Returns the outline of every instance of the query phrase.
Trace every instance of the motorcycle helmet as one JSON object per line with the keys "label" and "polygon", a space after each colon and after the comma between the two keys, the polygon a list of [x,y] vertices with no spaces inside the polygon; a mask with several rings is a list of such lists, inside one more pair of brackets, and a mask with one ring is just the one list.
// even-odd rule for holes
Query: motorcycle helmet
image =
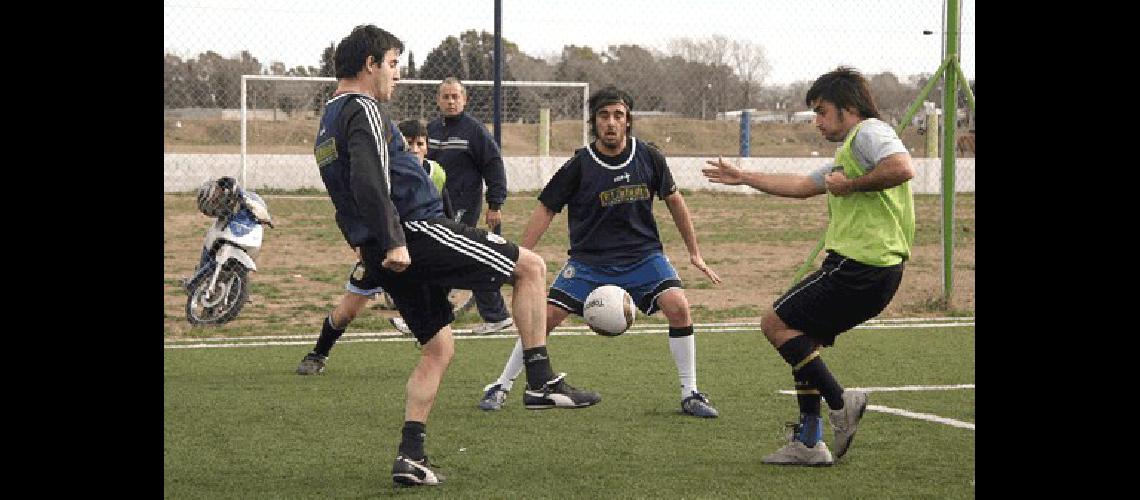
{"label": "motorcycle helmet", "polygon": [[197,195],[197,204],[199,209],[203,214],[213,217],[225,216],[233,213],[239,200],[239,195],[236,181],[230,177],[221,177],[215,181],[207,180],[199,187]]}

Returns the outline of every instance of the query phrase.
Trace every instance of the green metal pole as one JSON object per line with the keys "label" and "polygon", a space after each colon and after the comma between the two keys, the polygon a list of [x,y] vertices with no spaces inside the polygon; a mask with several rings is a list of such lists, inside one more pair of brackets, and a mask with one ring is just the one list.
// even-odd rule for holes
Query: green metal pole
{"label": "green metal pole", "polygon": [[[943,292],[946,308],[950,308],[953,273],[953,257],[955,181],[956,150],[955,143],[957,119],[957,101],[958,93],[957,82],[959,71],[945,71],[945,82],[943,96],[943,122],[942,191],[942,210],[943,268]],[[944,61],[957,69],[959,56],[958,51],[959,23],[959,0],[947,0]]]}
{"label": "green metal pole", "polygon": [[943,61],[937,70],[908,108],[903,118],[896,127],[896,133],[901,136],[902,132],[911,121],[916,113],[918,108],[926,98],[940,79],[947,66],[947,61]]}
{"label": "green metal pole", "polygon": [[969,81],[965,76],[960,65],[956,63],[955,66],[960,81],[963,82],[962,87],[962,91],[965,96],[968,105],[972,111],[976,111],[975,109],[974,96],[972,90],[969,86]]}

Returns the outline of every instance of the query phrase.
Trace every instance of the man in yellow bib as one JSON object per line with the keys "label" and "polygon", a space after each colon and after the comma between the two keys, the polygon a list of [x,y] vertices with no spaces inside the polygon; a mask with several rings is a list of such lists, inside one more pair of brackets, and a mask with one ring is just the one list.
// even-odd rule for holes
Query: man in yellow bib
{"label": "man in yellow bib", "polygon": [[[842,389],[819,356],[820,346],[833,346],[836,336],[879,314],[888,305],[898,289],[914,237],[914,208],[909,182],[915,172],[910,156],[892,127],[881,120],[865,78],[853,68],[841,67],[818,78],[807,93],[805,102],[816,113],[814,123],[828,141],[843,143],[832,162],[807,175],[747,173],[718,159],[701,172],[712,182],[729,185],[743,184],[772,195],[803,199],[827,193],[829,220],[824,243],[827,255],[820,269],[797,284],[774,302],[772,311],[762,317],[761,328],[770,342],[792,368],[801,420],[792,426],[789,443],[763,459],[764,464],[828,466],[846,454],[867,404],[866,392]],[[822,440],[821,396],[828,402],[834,435],[835,458]]]}

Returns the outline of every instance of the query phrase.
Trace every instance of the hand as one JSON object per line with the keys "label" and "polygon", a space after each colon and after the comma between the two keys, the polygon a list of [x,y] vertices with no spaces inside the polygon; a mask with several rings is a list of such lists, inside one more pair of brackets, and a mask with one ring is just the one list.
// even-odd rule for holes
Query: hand
{"label": "hand", "polygon": [[744,179],[743,171],[726,163],[719,155],[717,161],[708,160],[707,163],[718,168],[702,169],[702,172],[709,181],[709,182],[730,185],[737,185],[742,183]]}
{"label": "hand", "polygon": [[488,209],[487,213],[486,211],[485,221],[489,230],[493,231],[495,227],[501,224],[502,217],[501,210],[496,210]]}
{"label": "hand", "polygon": [[403,272],[410,266],[411,260],[406,246],[399,246],[388,249],[385,257],[382,263],[382,267],[397,273]]}
{"label": "hand", "polygon": [[706,264],[701,256],[698,254],[696,255],[690,255],[690,262],[712,280],[713,284],[718,284],[722,283],[721,278],[710,268]]}
{"label": "hand", "polygon": [[834,171],[825,176],[825,187],[827,191],[836,196],[842,197],[851,194],[853,192],[853,181],[847,178],[846,174],[841,171]]}

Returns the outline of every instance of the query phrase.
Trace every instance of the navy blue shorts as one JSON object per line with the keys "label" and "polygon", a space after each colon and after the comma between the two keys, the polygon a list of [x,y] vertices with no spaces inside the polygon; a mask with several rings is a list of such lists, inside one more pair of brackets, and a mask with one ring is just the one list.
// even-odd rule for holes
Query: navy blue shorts
{"label": "navy blue shorts", "polygon": [[448,294],[451,289],[478,290],[498,290],[502,285],[513,281],[513,275],[519,256],[519,247],[498,235],[448,219],[403,222],[405,239],[412,263],[403,273],[396,273],[380,267],[385,255],[378,247],[366,245],[362,248],[364,271],[359,280],[350,280],[350,284],[361,292],[374,291],[381,288],[389,294],[401,316],[420,343],[425,345],[442,328],[455,320]]}
{"label": "navy blue shorts", "polygon": [[559,272],[558,276],[548,292],[547,302],[571,313],[582,316],[584,299],[596,288],[603,285],[616,285],[626,290],[640,310],[648,316],[659,310],[656,300],[664,292],[673,288],[683,288],[681,281],[668,259],[663,253],[656,252],[633,264],[621,266],[591,266],[571,258]]}
{"label": "navy blue shorts", "polygon": [[884,267],[866,265],[833,252],[829,251],[820,269],[805,278],[773,303],[773,309],[780,319],[791,328],[800,331],[820,344],[826,346],[833,345],[836,336],[878,315],[890,302],[900,285],[905,263]]}

